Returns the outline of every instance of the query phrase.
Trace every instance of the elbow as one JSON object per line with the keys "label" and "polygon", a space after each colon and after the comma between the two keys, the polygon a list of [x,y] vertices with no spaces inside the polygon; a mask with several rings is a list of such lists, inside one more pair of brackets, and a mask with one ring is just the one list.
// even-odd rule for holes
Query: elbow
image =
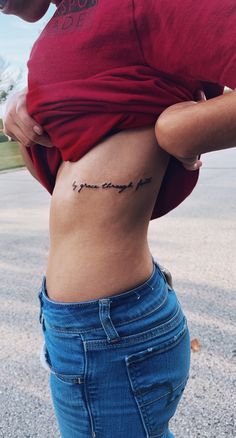
{"label": "elbow", "polygon": [[180,148],[182,145],[179,140],[179,135],[177,135],[176,129],[173,122],[169,116],[168,120],[165,118],[160,116],[156,123],[155,128],[155,133],[157,141],[160,147],[170,154],[172,155],[176,155],[177,150],[178,151],[180,152]]}
{"label": "elbow", "polygon": [[196,149],[195,138],[191,134],[186,127],[183,129],[176,119],[174,114],[166,118],[160,116],[156,123],[155,128],[155,132],[157,141],[160,147],[171,155],[178,157],[186,158],[193,155],[193,151]]}

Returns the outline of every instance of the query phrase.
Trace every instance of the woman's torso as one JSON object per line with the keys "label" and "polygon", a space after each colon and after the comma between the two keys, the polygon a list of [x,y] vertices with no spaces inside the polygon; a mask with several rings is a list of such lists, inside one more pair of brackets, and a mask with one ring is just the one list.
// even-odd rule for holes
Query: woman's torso
{"label": "woman's torso", "polygon": [[59,169],[51,203],[50,224],[50,247],[47,274],[47,290],[51,299],[62,301],[82,301],[114,294],[133,287],[142,282],[151,275],[152,263],[147,241],[147,230],[153,208],[169,159],[167,154],[158,147],[152,127],[143,129],[123,131],[107,139],[92,149],[76,163],[64,162]]}
{"label": "woman's torso", "polygon": [[[30,114],[47,131],[55,148],[47,149],[33,146],[29,152],[37,170],[38,177],[47,190],[52,193],[58,168],[62,160],[76,163],[105,138],[123,130],[152,126],[161,112],[169,105],[185,100],[192,100],[194,93],[200,86],[198,81],[167,75],[153,67],[151,63],[147,61],[144,47],[152,47],[146,41],[150,32],[156,35],[156,26],[148,31],[145,26],[150,15],[149,9],[143,14],[138,6],[142,6],[142,2],[126,1],[87,0],[82,2],[73,2],[67,0],[59,2],[57,10],[35,43],[31,53],[28,65],[29,70],[27,106]],[[152,218],[159,217],[175,207],[191,192],[198,179],[172,160],[169,167],[160,195],[155,205]],[[163,48],[155,44],[155,60]],[[171,185],[174,177],[178,184]]]}
{"label": "woman's torso", "polygon": [[[141,42],[146,34],[142,19],[139,26],[144,30],[138,35],[133,1],[112,2],[91,0],[84,2],[71,2],[66,0],[61,2],[55,15],[49,22],[33,47],[29,62],[28,99],[27,103],[30,114],[44,127],[65,162],[60,167],[52,199],[50,227],[51,243],[47,273],[47,285],[49,297],[60,300],[85,300],[108,295],[127,289],[146,279],[151,274],[152,264],[147,242],[147,228],[169,158],[157,147],[153,129],[140,129],[136,127],[152,125],[165,107],[183,100],[191,100],[196,83],[169,77],[159,72],[146,62]],[[120,193],[113,187],[83,188],[78,194],[78,188],[72,185],[75,180],[75,185],[82,183],[101,185],[106,182],[113,184],[134,184]],[[51,181],[52,164],[49,158],[46,163],[42,160],[36,168],[41,178],[45,173],[44,169],[48,167],[47,179]],[[104,137],[132,127],[133,132],[124,131],[95,146]],[[152,178],[136,190],[134,185],[146,178]]]}

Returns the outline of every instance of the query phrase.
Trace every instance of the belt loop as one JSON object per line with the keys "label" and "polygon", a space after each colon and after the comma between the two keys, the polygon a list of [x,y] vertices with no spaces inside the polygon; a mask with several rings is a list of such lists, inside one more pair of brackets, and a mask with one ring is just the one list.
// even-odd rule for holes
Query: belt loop
{"label": "belt loop", "polygon": [[101,323],[105,332],[107,336],[107,340],[109,343],[113,343],[117,342],[121,339],[114,326],[111,319],[110,312],[110,299],[108,298],[106,299],[99,299],[99,315]]}

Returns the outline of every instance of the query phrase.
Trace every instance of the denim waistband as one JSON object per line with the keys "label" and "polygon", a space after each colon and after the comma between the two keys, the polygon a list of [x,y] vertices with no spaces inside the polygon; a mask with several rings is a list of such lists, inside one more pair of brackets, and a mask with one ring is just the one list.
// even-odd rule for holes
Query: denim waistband
{"label": "denim waistband", "polygon": [[46,289],[46,278],[43,277],[42,285],[38,297],[40,301],[40,323],[43,316],[50,322],[50,326],[59,327],[66,327],[72,330],[85,331],[89,329],[101,328],[101,314],[109,319],[112,314],[112,320],[118,326],[138,319],[144,315],[163,306],[168,296],[168,292],[170,288],[156,260],[152,257],[153,265],[152,275],[143,283],[136,287],[115,295],[108,296],[104,298],[95,299],[87,301],[71,302],[60,302],[52,300],[48,297]]}

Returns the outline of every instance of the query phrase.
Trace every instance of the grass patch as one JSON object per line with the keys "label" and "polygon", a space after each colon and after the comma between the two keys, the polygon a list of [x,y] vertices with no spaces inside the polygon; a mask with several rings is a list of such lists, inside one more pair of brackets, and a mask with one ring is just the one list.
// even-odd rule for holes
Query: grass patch
{"label": "grass patch", "polygon": [[1,140],[0,145],[0,171],[2,170],[13,169],[19,167],[23,167],[24,165],[19,149],[18,144],[15,142],[8,142],[10,141],[2,142]]}

